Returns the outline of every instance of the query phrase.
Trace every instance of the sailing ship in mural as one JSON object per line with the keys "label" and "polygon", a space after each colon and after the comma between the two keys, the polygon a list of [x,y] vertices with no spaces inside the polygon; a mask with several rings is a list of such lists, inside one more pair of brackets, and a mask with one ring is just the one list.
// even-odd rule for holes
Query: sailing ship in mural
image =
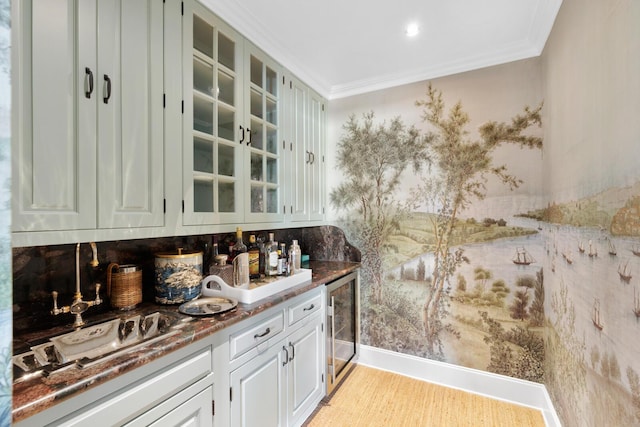
{"label": "sailing ship in mural", "polygon": [[618,272],[620,279],[624,282],[629,283],[632,278],[632,277],[629,265],[629,260],[627,260],[624,264],[620,263],[618,267]]}
{"label": "sailing ship in mural", "polygon": [[588,245],[589,250],[588,251],[588,256],[592,258],[598,256],[598,253],[597,248],[594,244],[592,240],[589,240]]}
{"label": "sailing ship in mural", "polygon": [[615,245],[610,238],[607,237],[608,251],[609,255],[614,256],[618,255],[617,254],[617,250]]}
{"label": "sailing ship in mural", "polygon": [[520,265],[529,265],[535,262],[534,258],[529,254],[525,248],[517,248],[514,256],[511,261],[515,264]]}
{"label": "sailing ship in mural", "polygon": [[600,314],[600,302],[598,298],[594,299],[593,307],[592,320],[593,325],[599,330],[602,331],[603,329],[603,325],[601,321]]}
{"label": "sailing ship in mural", "polygon": [[562,252],[562,256],[569,265],[572,264],[573,264],[573,256],[571,250],[567,250]]}
{"label": "sailing ship in mural", "polygon": [[640,297],[637,292],[634,286],[634,304],[633,311],[636,317],[636,318],[640,318]]}

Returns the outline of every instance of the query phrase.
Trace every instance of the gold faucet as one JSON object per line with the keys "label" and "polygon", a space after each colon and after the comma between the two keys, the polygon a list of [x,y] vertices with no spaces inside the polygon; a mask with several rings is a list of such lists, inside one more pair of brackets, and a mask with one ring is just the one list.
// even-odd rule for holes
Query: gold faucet
{"label": "gold faucet", "polygon": [[[80,243],[77,243],[76,248],[76,289],[73,302],[70,306],[64,306],[58,309],[57,302],[58,291],[52,291],[53,303],[53,309],[51,310],[51,314],[56,315],[63,313],[70,313],[75,315],[75,320],[73,324],[73,328],[79,328],[84,325],[84,322],[81,315],[91,307],[102,303],[99,292],[101,286],[100,283],[96,283],[96,298],[92,301],[84,301],[82,298],[80,282],[80,263],[79,259],[80,247]],[[91,242],[90,244],[93,251],[93,258],[92,265],[96,262],[97,264],[97,254],[95,243]]]}

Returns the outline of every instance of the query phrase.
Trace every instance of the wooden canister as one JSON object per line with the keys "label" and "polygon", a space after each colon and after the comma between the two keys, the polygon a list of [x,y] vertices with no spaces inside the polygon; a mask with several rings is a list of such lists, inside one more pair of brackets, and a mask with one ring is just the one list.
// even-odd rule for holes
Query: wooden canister
{"label": "wooden canister", "polygon": [[119,265],[115,263],[110,263],[107,269],[107,294],[110,299],[112,307],[123,310],[128,310],[133,308],[137,305],[142,302],[142,271],[135,265]]}

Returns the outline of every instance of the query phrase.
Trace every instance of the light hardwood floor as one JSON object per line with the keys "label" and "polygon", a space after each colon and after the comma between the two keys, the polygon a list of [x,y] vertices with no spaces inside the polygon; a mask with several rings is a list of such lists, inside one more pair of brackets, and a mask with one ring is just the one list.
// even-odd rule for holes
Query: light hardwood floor
{"label": "light hardwood floor", "polygon": [[392,373],[358,365],[331,397],[323,401],[312,417],[305,423],[305,427],[343,426],[356,427],[396,426],[438,426],[455,427],[460,426],[545,427],[544,418],[539,410],[512,404],[466,392],[437,385]]}

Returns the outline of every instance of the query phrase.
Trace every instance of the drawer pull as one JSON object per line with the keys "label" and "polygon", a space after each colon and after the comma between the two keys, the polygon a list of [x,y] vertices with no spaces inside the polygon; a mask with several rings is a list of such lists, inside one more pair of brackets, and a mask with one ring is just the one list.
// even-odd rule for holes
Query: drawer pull
{"label": "drawer pull", "polygon": [[289,353],[287,348],[285,347],[287,346],[283,346],[283,350],[285,351],[285,357],[283,363],[282,361],[282,366],[288,365],[286,364],[292,359],[289,359]]}
{"label": "drawer pull", "polygon": [[314,306],[316,305],[312,304],[308,307],[306,307],[302,310],[305,311],[309,311],[314,309],[316,307]]}
{"label": "drawer pull", "polygon": [[256,334],[254,335],[254,339],[262,338],[263,337],[267,335],[271,332],[269,326],[264,332],[260,334]]}

